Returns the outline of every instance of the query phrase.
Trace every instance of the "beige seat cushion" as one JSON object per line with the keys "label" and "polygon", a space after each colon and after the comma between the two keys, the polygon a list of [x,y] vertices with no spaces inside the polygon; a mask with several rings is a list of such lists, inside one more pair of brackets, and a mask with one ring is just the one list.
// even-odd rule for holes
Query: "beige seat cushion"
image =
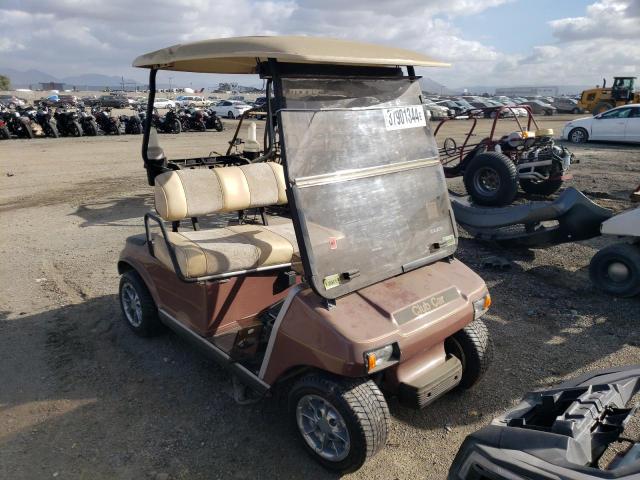
{"label": "beige seat cushion", "polygon": [[[195,278],[248,270],[265,267],[290,264],[293,254],[299,252],[294,236],[289,235],[289,229],[286,225],[270,227],[256,225],[241,225],[197,231],[168,232],[168,239],[175,249],[178,262],[183,275],[188,278]],[[153,235],[154,249],[155,255],[164,265],[173,270],[173,265],[162,235],[158,233]]]}

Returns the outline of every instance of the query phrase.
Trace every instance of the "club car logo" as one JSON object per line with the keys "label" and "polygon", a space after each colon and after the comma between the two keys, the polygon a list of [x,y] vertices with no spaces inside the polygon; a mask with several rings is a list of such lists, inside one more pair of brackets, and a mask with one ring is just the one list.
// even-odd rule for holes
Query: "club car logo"
{"label": "club car logo", "polygon": [[453,287],[445,291],[418,301],[393,314],[393,316],[397,323],[401,325],[431,312],[460,297],[458,291],[455,287]]}

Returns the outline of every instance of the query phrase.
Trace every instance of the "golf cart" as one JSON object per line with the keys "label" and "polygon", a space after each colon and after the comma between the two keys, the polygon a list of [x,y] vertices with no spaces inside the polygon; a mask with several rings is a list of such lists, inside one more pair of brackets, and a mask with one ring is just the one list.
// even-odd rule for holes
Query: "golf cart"
{"label": "golf cart", "polygon": [[[167,159],[152,127],[146,122],[142,153],[150,184],[154,186],[156,211],[145,214],[145,233],[128,238],[119,261],[121,307],[127,323],[138,335],[149,336],[168,326],[232,373],[238,401],[250,401],[287,385],[290,418],[307,451],[326,468],[342,472],[355,470],[385,446],[390,418],[385,396],[396,396],[408,407],[423,408],[451,389],[472,387],[485,372],[492,354],[488,331],[481,318],[491,303],[485,281],[454,257],[458,237],[435,141],[422,103],[420,84],[413,68],[443,65],[415,52],[339,40],[304,37],[241,37],[178,45],[137,57],[133,66],[150,69],[148,119],[153,106],[157,70],[259,75],[267,81],[267,123],[264,144],[258,157],[250,159],[243,152],[193,159]],[[201,228],[206,216],[288,203],[291,219],[263,217],[262,223],[247,223],[242,215],[224,227]]]}
{"label": "golf cart", "polygon": [[[487,206],[506,206],[514,201],[519,185],[526,193],[547,196],[557,192],[564,181],[572,178],[567,172],[573,160],[573,154],[563,147],[553,144],[553,129],[540,129],[529,106],[523,105],[516,108],[527,110],[527,121],[524,125],[513,111],[514,107],[502,106],[493,119],[489,136],[476,143],[470,141],[475,134],[478,119],[474,118],[470,128],[461,145],[452,137],[445,138],[439,151],[445,174],[449,178],[463,176],[466,190],[476,204]],[[505,117],[507,112],[511,112],[511,119],[517,123],[517,129],[508,135],[496,136],[496,130],[501,117]],[[434,134],[435,138],[450,119],[444,119],[436,127]]]}

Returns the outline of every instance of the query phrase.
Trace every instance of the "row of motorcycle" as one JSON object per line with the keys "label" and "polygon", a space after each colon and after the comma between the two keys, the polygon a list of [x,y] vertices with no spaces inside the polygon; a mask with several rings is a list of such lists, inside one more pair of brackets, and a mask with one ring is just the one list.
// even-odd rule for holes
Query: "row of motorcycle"
{"label": "row of motorcycle", "polygon": [[[86,108],[80,107],[76,108],[66,107],[51,108],[44,106],[33,106],[18,108],[13,110],[0,106],[0,139],[21,138],[34,138],[38,129],[43,136],[56,138],[63,136],[95,136],[101,133],[106,135],[141,134],[146,117],[145,107],[134,107],[134,114],[113,116],[110,107],[95,106],[88,112]],[[155,108],[151,120],[158,131],[162,133],[180,133],[184,131],[205,131],[209,129],[220,131],[224,129],[223,123],[213,110],[202,110],[194,108],[179,109],[170,109],[162,116]]]}

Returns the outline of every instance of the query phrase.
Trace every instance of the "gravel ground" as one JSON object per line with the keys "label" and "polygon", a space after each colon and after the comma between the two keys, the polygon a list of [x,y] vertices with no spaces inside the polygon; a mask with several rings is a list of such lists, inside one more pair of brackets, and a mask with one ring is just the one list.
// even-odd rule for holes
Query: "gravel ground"
{"label": "gravel ground", "polygon": [[[139,153],[140,136],[87,138],[15,140],[0,143],[0,274],[0,466],[0,478],[23,479],[46,478],[82,479],[334,478],[308,458],[290,429],[281,400],[277,396],[247,407],[234,404],[228,375],[171,334],[150,340],[134,337],[121,318],[116,297],[118,278],[115,265],[125,237],[143,231],[142,216],[153,205]],[[443,479],[463,438],[512,405],[528,390],[553,384],[589,369],[640,362],[640,299],[613,299],[592,288],[585,270],[593,253],[612,240],[603,238],[540,250],[506,250],[466,238],[463,232],[458,256],[486,279],[495,302],[486,320],[496,345],[495,361],[484,380],[470,392],[450,394],[423,411],[406,410],[390,399],[393,420],[387,448],[350,478],[385,479]],[[619,145],[592,144],[572,148],[580,160],[573,183],[600,204],[618,211],[629,207],[628,195],[640,180],[640,148]],[[168,135],[160,137],[169,156],[201,154],[224,149],[232,130],[221,133]],[[511,267],[502,271],[481,266],[487,255],[503,255]],[[566,116],[543,120],[559,133]],[[457,121],[451,127],[459,137],[469,123]],[[450,186],[459,190],[460,182],[455,179]]]}

